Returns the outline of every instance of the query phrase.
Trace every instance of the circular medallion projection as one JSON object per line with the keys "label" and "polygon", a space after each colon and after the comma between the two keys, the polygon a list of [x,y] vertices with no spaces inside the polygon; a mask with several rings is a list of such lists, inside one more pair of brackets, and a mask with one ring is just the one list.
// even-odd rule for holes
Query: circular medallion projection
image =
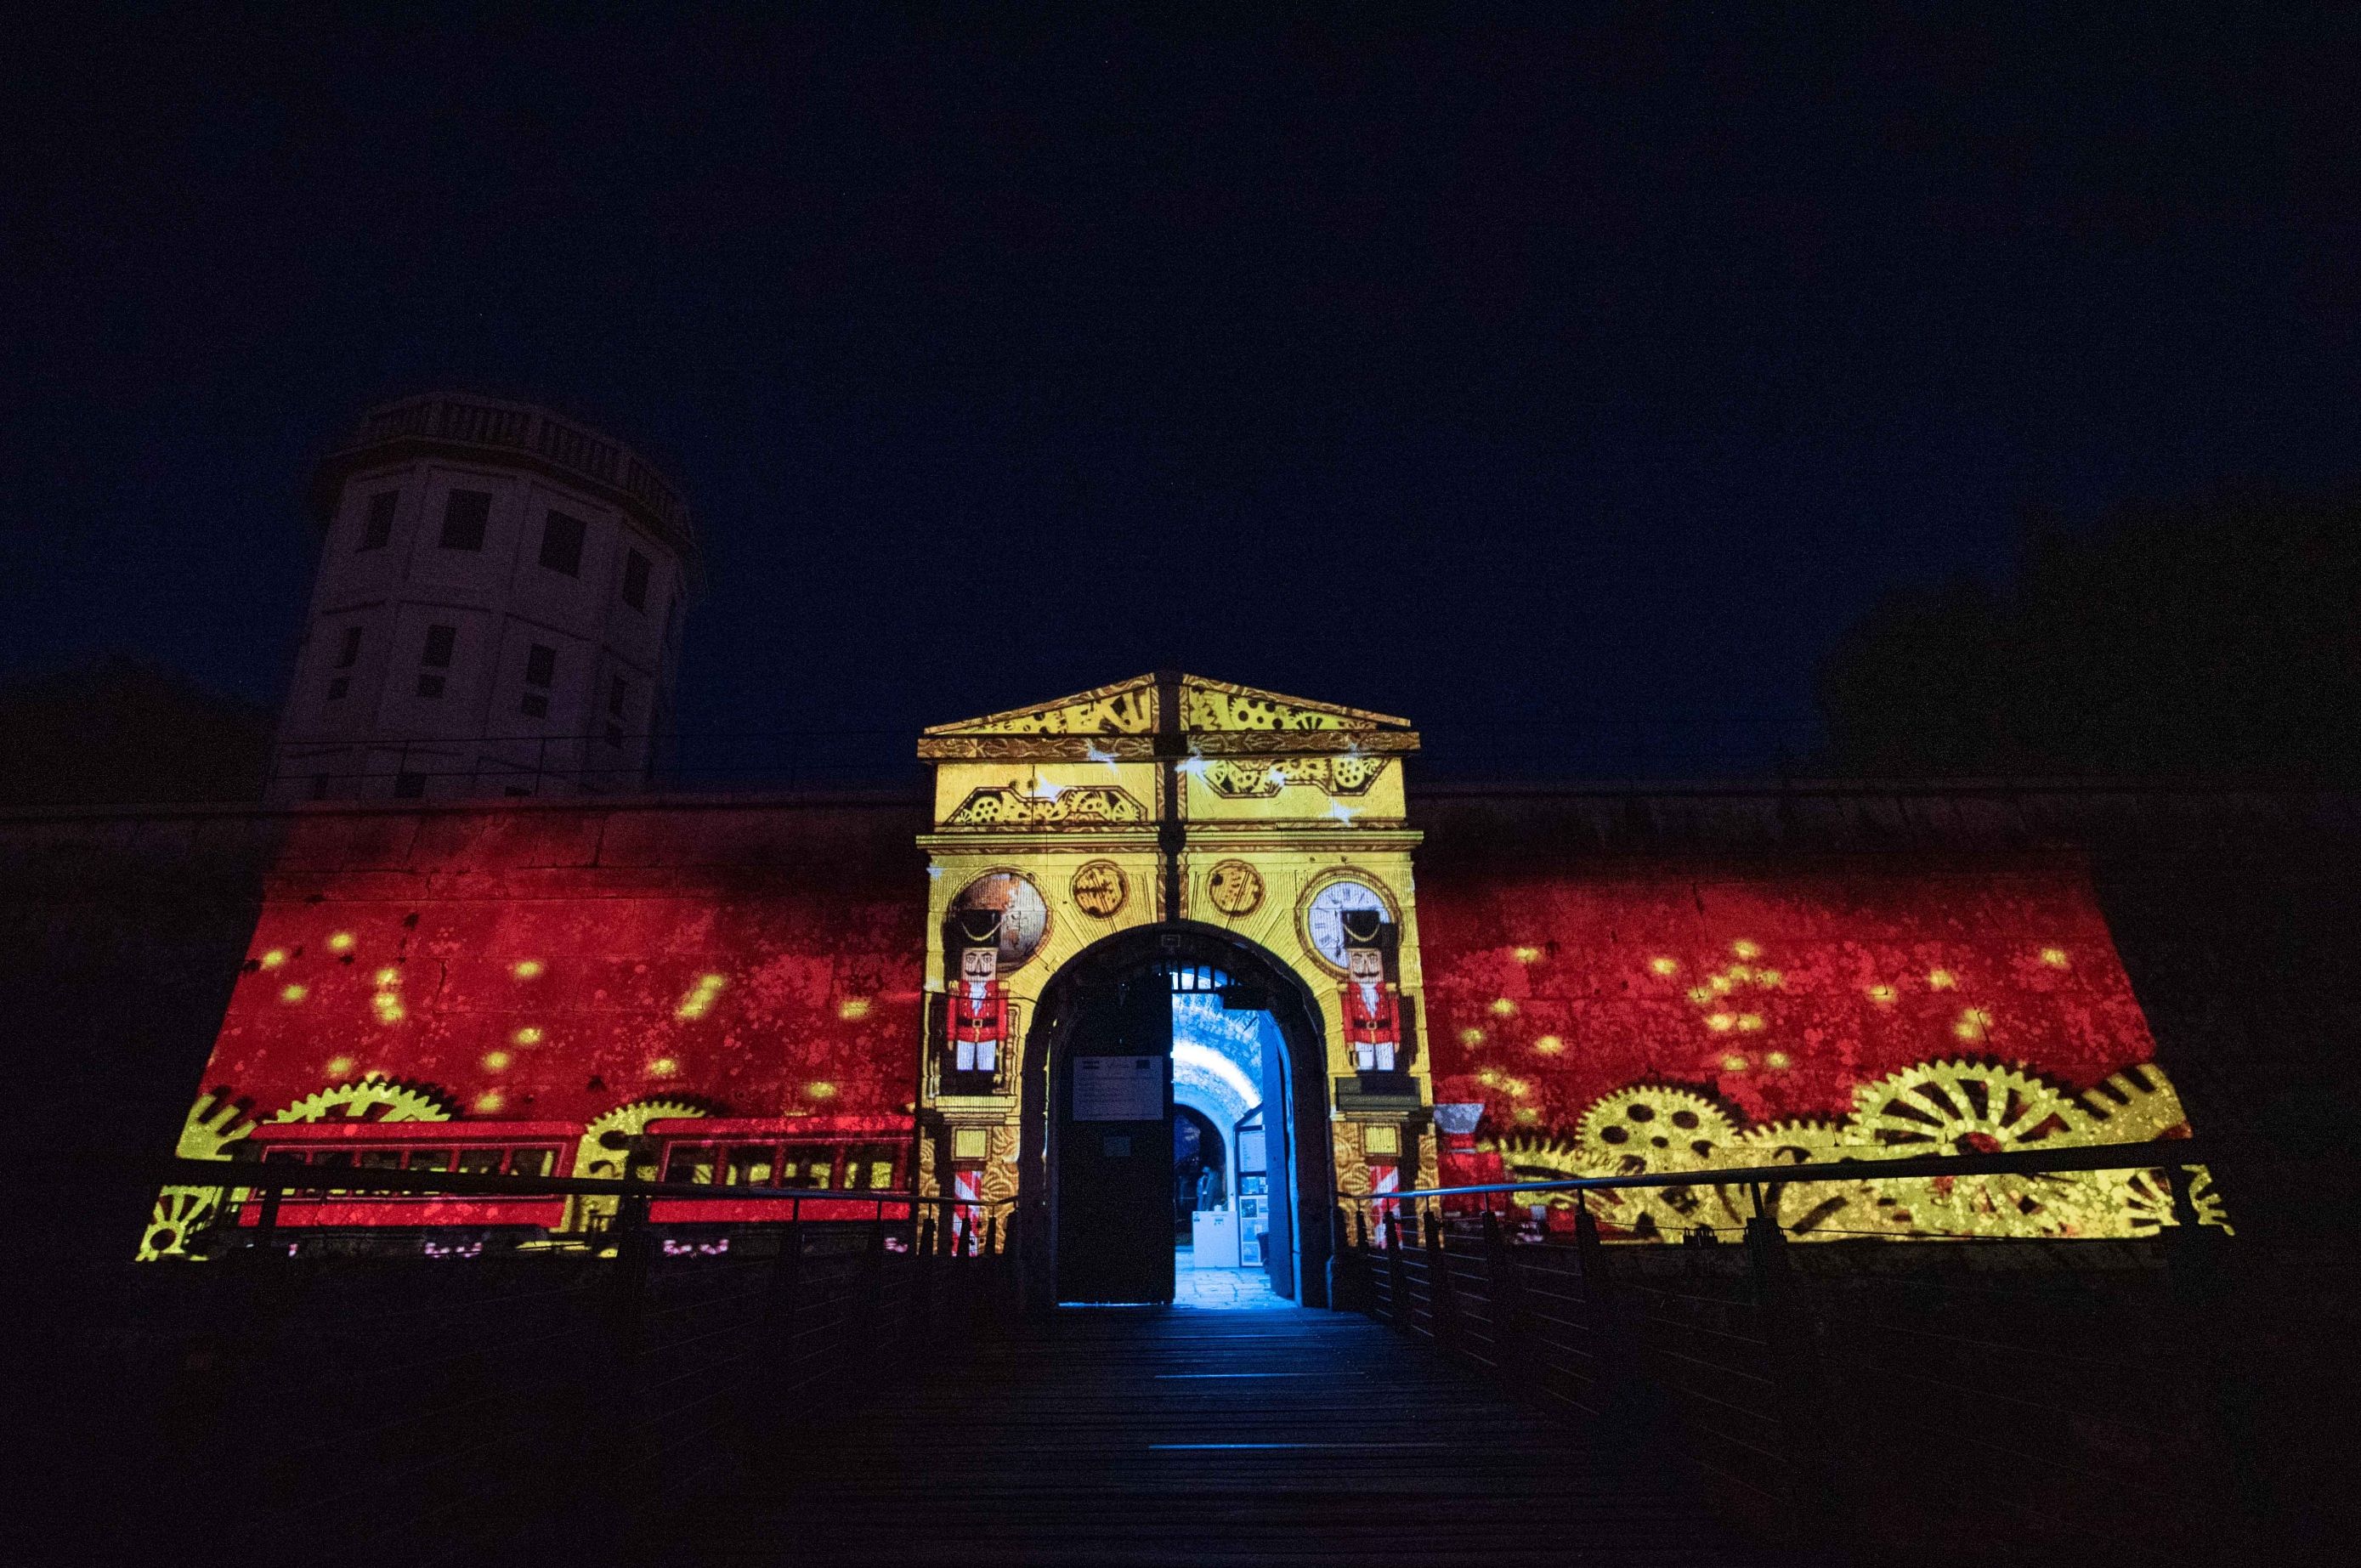
{"label": "circular medallion projection", "polygon": [[1026,962],[1037,950],[1046,932],[1049,910],[1041,893],[1028,879],[1014,872],[994,872],[978,878],[962,889],[951,904],[950,922],[955,939],[964,945],[979,946],[996,941],[999,970],[1004,973]]}

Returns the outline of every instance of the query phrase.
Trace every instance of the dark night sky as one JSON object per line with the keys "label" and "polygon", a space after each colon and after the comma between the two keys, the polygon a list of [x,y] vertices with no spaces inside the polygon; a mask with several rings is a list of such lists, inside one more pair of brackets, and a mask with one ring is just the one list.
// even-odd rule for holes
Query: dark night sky
{"label": "dark night sky", "polygon": [[656,455],[697,508],[711,587],[690,618],[680,718],[691,731],[876,729],[894,757],[916,727],[1166,665],[1412,715],[1465,760],[1505,742],[1499,725],[1583,716],[1803,716],[1819,653],[1882,589],[2007,566],[2024,507],[2087,518],[2116,500],[2252,477],[2305,484],[2355,474],[2361,229],[2351,24],[2239,20],[2184,30],[2137,6],[2110,33],[2068,5],[2045,21],[1963,24],[1700,20],[1411,35],[1384,30],[999,35],[861,21],[551,31],[228,20],[126,23],[0,49],[6,228],[0,673],[124,647],[247,696],[276,700],[312,570],[298,495],[309,457],[367,402],[446,381],[569,406]]}

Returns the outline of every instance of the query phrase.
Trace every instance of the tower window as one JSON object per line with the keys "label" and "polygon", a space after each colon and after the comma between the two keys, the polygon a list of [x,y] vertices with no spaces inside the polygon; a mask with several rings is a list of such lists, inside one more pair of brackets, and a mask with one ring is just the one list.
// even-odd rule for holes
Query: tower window
{"label": "tower window", "polygon": [[446,625],[433,625],[428,629],[421,663],[430,667],[447,668],[451,663],[455,647],[456,628]]}
{"label": "tower window", "polygon": [[467,490],[454,490],[448,495],[439,542],[441,549],[478,551],[483,548],[492,497],[489,493]]}
{"label": "tower window", "polygon": [[544,567],[572,576],[578,576],[587,526],[582,520],[553,510],[546,516],[539,559]]}
{"label": "tower window", "polygon": [[545,645],[534,644],[529,647],[524,676],[527,686],[539,689],[528,690],[522,698],[521,710],[529,717],[543,718],[548,714],[548,689],[554,683],[556,651]]}
{"label": "tower window", "polygon": [[339,669],[348,669],[356,663],[363,633],[361,626],[354,625],[345,629],[335,665]]}
{"label": "tower window", "polygon": [[621,590],[623,601],[632,609],[645,610],[651,574],[651,563],[646,556],[635,549],[627,550]]}
{"label": "tower window", "polygon": [[369,498],[361,541],[357,548],[360,551],[369,551],[385,547],[390,541],[399,494],[398,490],[376,494]]}

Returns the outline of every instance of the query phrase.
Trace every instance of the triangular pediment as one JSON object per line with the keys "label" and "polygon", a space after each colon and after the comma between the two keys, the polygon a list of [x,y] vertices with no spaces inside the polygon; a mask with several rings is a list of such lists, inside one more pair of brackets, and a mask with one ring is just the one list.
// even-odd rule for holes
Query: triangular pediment
{"label": "triangular pediment", "polygon": [[1158,755],[1157,739],[1161,735],[1170,750],[1203,752],[1369,750],[1399,752],[1416,750],[1417,737],[1406,718],[1185,674],[1147,674],[1047,702],[928,728],[922,734],[918,754],[926,758],[990,755],[1100,755],[1113,757]]}

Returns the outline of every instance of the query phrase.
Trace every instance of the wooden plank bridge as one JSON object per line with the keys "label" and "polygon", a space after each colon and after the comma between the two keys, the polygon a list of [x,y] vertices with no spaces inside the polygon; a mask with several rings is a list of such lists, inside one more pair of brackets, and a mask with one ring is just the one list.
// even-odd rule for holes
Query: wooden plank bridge
{"label": "wooden plank bridge", "polygon": [[1589,1430],[1514,1402],[1477,1378],[1361,1316],[1290,1308],[1224,1311],[1175,1309],[1065,1309],[983,1335],[870,1398],[823,1430],[751,1460],[726,1491],[656,1520],[645,1560],[675,1564],[1200,1564],[1379,1561],[1508,1568],[1531,1563],[1733,1563],[1761,1561],[1720,1532],[1675,1466],[1634,1458],[1627,1434]]}

